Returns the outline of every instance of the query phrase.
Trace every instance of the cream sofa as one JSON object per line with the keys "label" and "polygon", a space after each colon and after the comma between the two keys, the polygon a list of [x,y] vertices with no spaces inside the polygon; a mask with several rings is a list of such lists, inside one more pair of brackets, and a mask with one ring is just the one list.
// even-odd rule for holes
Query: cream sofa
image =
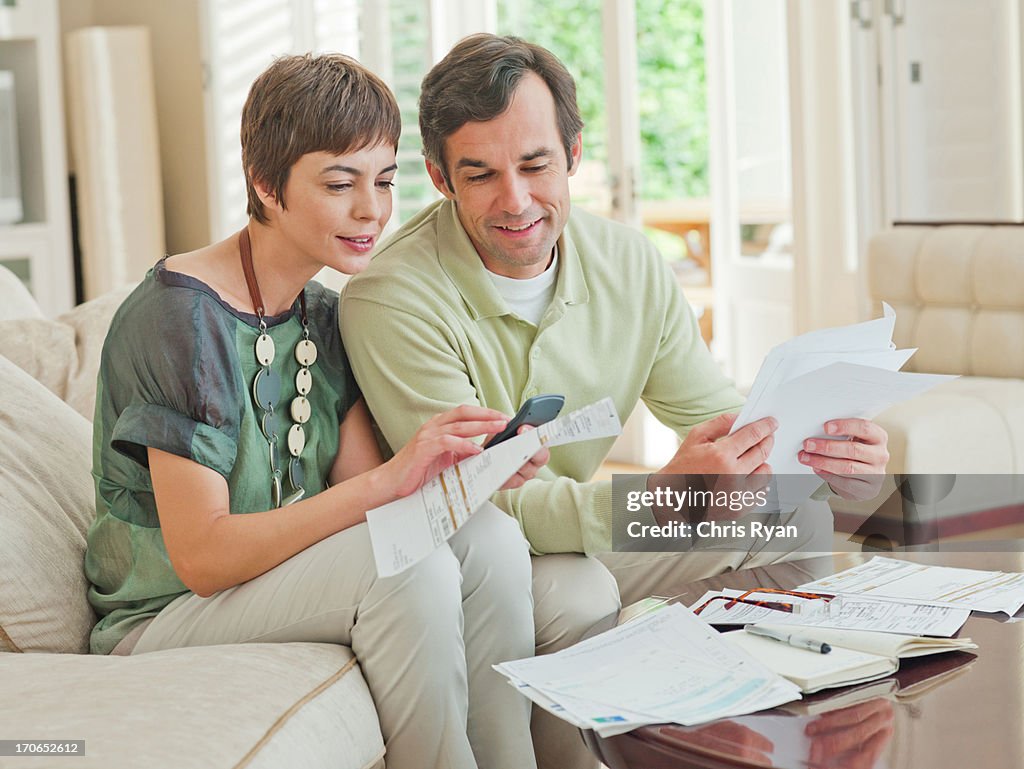
{"label": "cream sofa", "polygon": [[868,287],[874,317],[879,317],[881,301],[888,302],[898,312],[894,340],[898,346],[919,348],[904,370],[962,375],[957,379],[884,412],[877,420],[889,433],[890,473],[1024,474],[1024,226],[947,225],[943,226],[896,226],[873,237],[868,250]]}
{"label": "cream sofa", "polygon": [[[77,768],[167,767],[172,769],[318,767],[350,769],[383,765],[384,747],[372,699],[350,649],[328,644],[254,644],[178,649],[130,657],[89,656],[87,635],[96,619],[86,599],[87,584],[82,571],[86,530],[95,512],[91,474],[91,418],[99,353],[109,320],[125,292],[87,303],[55,321],[44,318],[16,278],[0,266],[0,692],[0,739],[85,740],[85,757],[69,761]],[[52,765],[46,758],[0,757],[0,768]]]}

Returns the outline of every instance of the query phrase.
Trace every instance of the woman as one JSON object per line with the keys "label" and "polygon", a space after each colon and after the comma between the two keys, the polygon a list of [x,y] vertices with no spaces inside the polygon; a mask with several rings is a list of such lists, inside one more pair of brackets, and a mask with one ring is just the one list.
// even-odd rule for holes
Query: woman
{"label": "woman", "polygon": [[[348,57],[329,55],[280,58],[254,82],[242,114],[242,156],[247,180],[249,222],[243,231],[217,244],[162,259],[117,312],[104,347],[96,410],[94,464],[99,514],[89,533],[86,563],[91,602],[102,618],[91,635],[94,653],[134,653],[192,645],[286,641],[332,642],[352,646],[377,704],[390,767],[530,766],[529,704],[489,668],[493,663],[534,653],[529,555],[524,539],[513,521],[488,505],[432,556],[395,578],[377,578],[365,522],[365,511],[412,492],[446,466],[482,450],[469,438],[499,431],[508,417],[491,409],[463,406],[429,420],[392,459],[384,463],[337,333],[337,295],[309,280],[325,265],[350,274],[362,270],[389,216],[400,120],[396,101],[381,81]],[[544,451],[522,468],[509,487],[524,483],[548,458]]]}

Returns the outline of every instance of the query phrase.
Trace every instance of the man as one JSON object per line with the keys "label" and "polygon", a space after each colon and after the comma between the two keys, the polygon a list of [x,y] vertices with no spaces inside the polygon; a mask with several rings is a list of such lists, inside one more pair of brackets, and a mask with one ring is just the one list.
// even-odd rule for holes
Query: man
{"label": "man", "polygon": [[[687,437],[661,473],[764,474],[776,423],[766,418],[727,435],[743,400],[715,365],[700,336],[693,315],[654,246],[633,229],[570,208],[568,178],[578,170],[583,141],[573,78],[549,51],[517,39],[478,34],[462,40],[424,79],[420,102],[420,123],[428,172],[444,198],[406,223],[344,292],[340,328],[360,386],[388,444],[399,447],[423,420],[457,403],[477,403],[512,414],[527,397],[544,392],[565,394],[567,411],[609,395],[625,417],[642,397],[658,419]],[[590,482],[611,444],[611,439],[554,448],[548,466],[516,492],[500,492],[493,501],[517,519],[532,547],[538,654],[566,647],[617,605],[616,585],[601,562],[586,556],[611,549],[611,484]],[[841,420],[835,428],[853,440],[817,441],[804,460],[828,479],[880,471],[886,458],[884,431],[863,420]],[[535,711],[533,728],[539,766],[585,766],[589,762],[577,738]],[[749,563],[748,552],[678,553],[662,559],[666,568],[684,567],[690,579]],[[631,554],[620,578],[649,573],[647,554]]]}

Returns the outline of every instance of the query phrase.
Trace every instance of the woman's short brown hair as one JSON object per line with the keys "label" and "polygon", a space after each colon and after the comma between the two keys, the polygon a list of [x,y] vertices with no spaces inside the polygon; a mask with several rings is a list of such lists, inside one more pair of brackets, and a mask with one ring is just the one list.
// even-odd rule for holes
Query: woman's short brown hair
{"label": "woman's short brown hair", "polygon": [[516,37],[479,33],[463,38],[424,78],[419,101],[419,121],[424,157],[441,169],[447,179],[447,168],[444,153],[446,139],[467,122],[484,122],[496,118],[507,110],[522,77],[531,71],[543,79],[554,99],[559,131],[566,154],[568,167],[572,167],[572,148],[583,125],[577,104],[575,81],[561,61],[547,49]]}
{"label": "woman's short brown hair", "polygon": [[253,185],[255,179],[270,188],[281,205],[285,207],[284,190],[292,166],[305,154],[320,151],[338,155],[383,143],[397,147],[401,129],[401,119],[396,99],[383,81],[352,58],[340,54],[306,55],[281,56],[253,82],[242,112],[241,125],[242,160],[248,196],[247,213],[262,223],[267,223],[266,213]]}

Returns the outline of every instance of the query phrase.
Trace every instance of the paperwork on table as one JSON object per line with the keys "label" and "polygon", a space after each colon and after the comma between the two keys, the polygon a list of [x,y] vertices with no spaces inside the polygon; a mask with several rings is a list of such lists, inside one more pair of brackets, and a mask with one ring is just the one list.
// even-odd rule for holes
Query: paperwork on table
{"label": "paperwork on table", "polygon": [[384,577],[399,573],[428,555],[456,532],[474,512],[478,509],[513,476],[526,461],[544,446],[551,447],[578,441],[615,436],[621,433],[621,423],[611,398],[606,398],[532,430],[527,431],[448,468],[413,494],[367,512],[367,521],[378,575]]}
{"label": "paperwork on table", "polygon": [[[695,609],[707,603],[698,616],[711,625],[744,625],[756,623],[770,623],[780,625],[798,625],[825,628],[850,629],[909,635],[951,637],[962,627],[969,617],[970,609],[928,605],[891,600],[873,600],[857,596],[838,596],[829,601],[805,598],[777,593],[725,589],[717,591],[708,591],[689,608]],[[791,613],[771,608],[713,599],[716,595],[731,598],[742,596],[748,600],[790,604],[795,610]]]}
{"label": "paperwork on table", "polygon": [[645,724],[668,722],[690,725],[773,707],[800,698],[799,689],[739,648],[725,642],[717,631],[705,624],[684,607],[676,603],[553,654],[502,663],[493,667],[528,698],[578,726],[594,729],[603,736],[620,733]]}
{"label": "paperwork on table", "polygon": [[1012,617],[1024,604],[1024,574],[1020,573],[976,570],[971,569],[925,565],[876,556],[870,561],[837,574],[802,585],[798,590],[862,596],[882,600],[950,607],[993,613],[1002,612]]}
{"label": "paperwork on table", "polygon": [[779,420],[772,451],[767,460],[776,476],[804,475],[813,476],[804,483],[795,479],[787,479],[782,495],[784,503],[799,503],[820,484],[811,468],[797,461],[805,438],[825,437],[824,422],[840,418],[871,418],[892,405],[920,394],[955,376],[902,373],[898,371],[917,349],[896,350],[892,340],[896,316],[889,304],[883,304],[884,314],[882,318],[843,327],[824,329],[803,334],[773,348],[763,362],[742,410],[732,428],[733,432],[760,418],[772,416]]}

